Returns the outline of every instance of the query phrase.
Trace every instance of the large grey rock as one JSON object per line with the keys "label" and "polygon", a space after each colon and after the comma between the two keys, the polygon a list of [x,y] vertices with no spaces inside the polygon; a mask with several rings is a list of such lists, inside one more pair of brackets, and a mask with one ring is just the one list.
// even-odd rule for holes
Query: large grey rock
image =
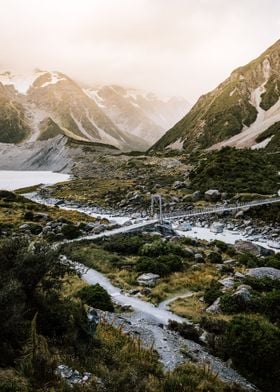
{"label": "large grey rock", "polygon": [[217,190],[209,189],[211,190],[207,190],[204,195],[206,200],[209,201],[216,201],[220,200],[221,196],[221,193]]}
{"label": "large grey rock", "polygon": [[146,286],[153,287],[156,283],[160,277],[159,275],[151,273],[141,274],[137,279],[137,282],[141,285]]}
{"label": "large grey rock", "polygon": [[241,287],[234,292],[232,296],[235,297],[237,297],[242,301],[246,303],[250,302],[251,300],[251,294],[249,289],[245,287]]}
{"label": "large grey rock", "polygon": [[237,252],[242,253],[249,253],[256,256],[266,256],[273,255],[274,253],[274,251],[263,247],[259,245],[253,243],[249,241],[239,240],[238,239],[235,243],[234,247]]}
{"label": "large grey rock", "polygon": [[219,222],[213,222],[211,226],[210,227],[210,231],[214,233],[222,233],[224,229],[224,224]]}
{"label": "large grey rock", "polygon": [[255,268],[249,269],[249,270],[246,275],[249,276],[259,279],[266,278],[268,278],[276,280],[280,280],[280,270],[275,268],[269,267],[258,267],[260,268]]}

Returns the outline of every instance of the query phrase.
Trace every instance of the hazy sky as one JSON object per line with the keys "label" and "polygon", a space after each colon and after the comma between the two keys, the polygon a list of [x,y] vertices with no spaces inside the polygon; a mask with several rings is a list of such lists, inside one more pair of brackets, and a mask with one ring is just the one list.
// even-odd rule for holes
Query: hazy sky
{"label": "hazy sky", "polygon": [[102,83],[116,83],[134,86],[168,95],[173,94],[184,96],[191,102],[226,78],[233,69],[251,60],[280,38],[280,0],[0,0],[0,69],[10,68],[22,72],[38,67],[44,69],[59,70],[78,80],[89,84]]}

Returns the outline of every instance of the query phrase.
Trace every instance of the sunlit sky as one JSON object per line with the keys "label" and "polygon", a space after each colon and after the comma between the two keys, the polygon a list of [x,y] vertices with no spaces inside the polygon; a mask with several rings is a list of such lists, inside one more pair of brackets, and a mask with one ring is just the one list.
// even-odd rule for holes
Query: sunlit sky
{"label": "sunlit sky", "polygon": [[0,0],[0,68],[25,73],[35,68],[61,71],[78,81],[91,85],[112,83],[133,86],[165,95],[182,95],[192,103],[202,94],[210,90],[227,77],[234,68],[246,63],[258,55],[280,38],[280,0]]}

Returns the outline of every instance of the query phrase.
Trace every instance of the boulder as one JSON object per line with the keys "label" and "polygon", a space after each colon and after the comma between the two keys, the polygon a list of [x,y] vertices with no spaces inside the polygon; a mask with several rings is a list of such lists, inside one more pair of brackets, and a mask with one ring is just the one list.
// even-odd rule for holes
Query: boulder
{"label": "boulder", "polygon": [[275,280],[280,280],[280,270],[272,267],[260,267],[256,268],[250,268],[246,275],[249,276],[253,277],[257,279],[268,278]]}
{"label": "boulder", "polygon": [[30,231],[30,225],[28,224],[21,224],[23,225],[19,226],[19,230],[22,231]]}
{"label": "boulder", "polygon": [[206,312],[209,313],[218,314],[216,313],[221,313],[220,300],[220,298],[219,298],[217,299],[216,299],[214,303],[206,309]]}
{"label": "boulder", "polygon": [[200,253],[195,253],[194,257],[195,259],[195,261],[199,262],[203,262],[204,260],[204,258],[202,254]]}
{"label": "boulder", "polygon": [[71,369],[71,368],[66,365],[62,364],[58,366],[56,370],[56,374],[58,375],[66,381],[68,385],[72,387],[76,384],[85,384],[92,376],[92,374],[87,372],[81,373],[79,371]]}
{"label": "boulder", "polygon": [[234,284],[234,279],[232,277],[228,277],[226,278],[218,280],[220,281],[218,282],[222,284],[220,285],[222,285],[226,288],[229,289],[233,288]]}
{"label": "boulder", "polygon": [[235,243],[234,247],[237,252],[242,253],[249,253],[256,256],[266,256],[273,255],[274,253],[274,251],[270,249],[265,248],[259,245],[253,243],[249,241],[239,240],[238,239]]}
{"label": "boulder", "polygon": [[186,183],[181,181],[175,181],[172,186],[172,188],[178,190],[176,189],[181,189],[186,187]]}
{"label": "boulder", "polygon": [[240,290],[246,288],[244,289],[252,290],[252,287],[250,285],[244,284],[242,284],[238,286],[236,290]]}
{"label": "boulder", "polygon": [[159,279],[160,277],[159,275],[151,273],[141,274],[137,279],[137,282],[141,285],[146,286],[153,287]]}
{"label": "boulder", "polygon": [[224,224],[223,224],[219,222],[213,222],[213,223],[210,227],[210,231],[214,233],[222,233],[224,229]]}
{"label": "boulder", "polygon": [[249,289],[245,287],[241,287],[234,292],[232,296],[234,297],[238,297],[241,301],[247,303],[251,301],[251,293]]}
{"label": "boulder", "polygon": [[216,201],[220,200],[221,196],[221,193],[217,190],[209,189],[211,190],[207,190],[204,195],[205,196],[205,200],[210,201]]}
{"label": "boulder", "polygon": [[234,277],[237,279],[244,279],[245,277],[245,275],[237,271],[237,272],[234,273]]}
{"label": "boulder", "polygon": [[200,191],[196,191],[194,192],[193,192],[191,196],[192,200],[196,201],[200,199],[201,197],[202,196]]}
{"label": "boulder", "polygon": [[228,197],[228,193],[227,192],[223,192],[221,195],[221,199],[224,200],[226,200]]}

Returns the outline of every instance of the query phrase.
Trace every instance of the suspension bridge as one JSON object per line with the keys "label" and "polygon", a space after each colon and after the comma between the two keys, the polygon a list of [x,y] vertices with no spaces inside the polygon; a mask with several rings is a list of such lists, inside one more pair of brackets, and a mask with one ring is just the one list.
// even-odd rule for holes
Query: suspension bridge
{"label": "suspension bridge", "polygon": [[253,201],[243,202],[232,204],[225,204],[202,208],[197,208],[189,210],[175,211],[166,214],[163,210],[163,201],[161,195],[156,195],[152,195],[151,200],[151,216],[148,218],[115,229],[102,232],[98,234],[92,234],[85,237],[80,237],[66,242],[69,242],[98,239],[99,238],[110,237],[118,234],[122,234],[144,230],[145,228],[152,227],[157,224],[164,224],[165,222],[170,223],[179,219],[185,219],[193,217],[218,213],[220,214],[225,212],[236,211],[261,206],[274,204],[280,202],[280,196],[272,198],[255,200]]}

